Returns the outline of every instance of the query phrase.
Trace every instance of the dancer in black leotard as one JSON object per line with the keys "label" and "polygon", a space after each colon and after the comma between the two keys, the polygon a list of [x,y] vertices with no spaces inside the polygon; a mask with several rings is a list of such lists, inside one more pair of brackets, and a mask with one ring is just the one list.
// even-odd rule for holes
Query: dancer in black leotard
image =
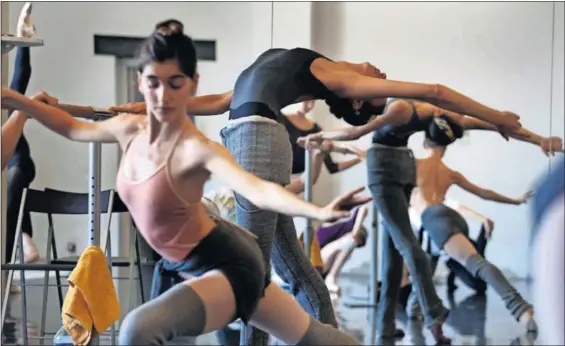
{"label": "dancer in black leotard", "polygon": [[[497,131],[496,127],[486,122],[449,111],[424,102],[400,99],[392,99],[388,104],[383,114],[375,120],[364,125],[346,128],[340,130],[313,134],[298,141],[314,149],[323,140],[354,140],[373,131],[373,146],[367,153],[367,164],[369,185],[378,209],[384,219],[385,241],[383,257],[384,274],[378,310],[378,335],[385,337],[393,336],[395,332],[395,308],[402,275],[403,259],[408,266],[417,297],[421,305],[426,325],[432,326],[444,320],[447,312],[435,294],[431,297],[427,292],[434,292],[429,263],[412,230],[408,213],[408,205],[411,193],[416,184],[416,167],[412,152],[407,146],[409,138],[414,133],[428,130],[433,119],[438,116],[449,117],[456,121],[465,129],[479,129]],[[522,128],[508,134],[514,138],[540,145],[545,151],[553,139],[542,138]],[[404,124],[382,126],[379,119],[401,118],[410,119]],[[433,334],[439,332],[432,329]]]}
{"label": "dancer in black leotard", "polygon": [[[381,114],[387,97],[407,97],[421,99],[454,111],[464,113],[488,121],[509,131],[520,127],[518,117],[510,112],[501,112],[485,106],[443,85],[402,82],[386,80],[386,75],[369,63],[358,64],[341,61],[333,61],[310,49],[297,48],[292,49],[270,49],[263,53],[246,69],[242,72],[235,83],[230,108],[229,124],[221,133],[224,143],[241,166],[250,172],[264,179],[286,185],[290,182],[292,163],[292,152],[287,133],[282,123],[281,109],[296,102],[315,99],[325,100],[334,115],[353,125],[364,125],[374,115]],[[337,326],[329,294],[322,279],[301,250],[297,240],[292,219],[286,216],[260,209],[241,196],[236,194],[237,205],[236,218],[238,224],[256,234],[269,272],[271,262],[280,276],[291,285],[293,292],[304,309],[323,322]],[[443,340],[441,325],[446,312],[435,292],[431,284],[425,286],[426,301],[436,308],[431,311],[428,326],[432,327],[437,340]],[[405,123],[410,118],[395,114],[375,119],[380,126]],[[257,342],[264,344],[269,339],[264,335],[258,337]],[[192,104],[187,107],[191,113],[196,107]],[[129,111],[128,107],[123,107],[117,111]]]}
{"label": "dancer in black leotard", "polygon": [[[23,127],[27,117],[21,112],[15,111],[10,114],[8,121],[2,128],[2,170],[7,166],[7,178],[6,245],[5,259],[6,263],[10,262],[15,241],[16,230],[22,195],[24,189],[29,187],[36,175],[35,165],[32,158],[29,145],[23,133]],[[24,94],[28,86],[32,71],[31,66],[31,56],[29,47],[18,47],[16,51],[13,76],[10,84],[10,88]],[[36,246],[32,239],[32,227],[29,213],[24,211],[22,222],[22,232],[24,256],[24,263],[30,263],[39,259],[39,254]],[[17,25],[17,36],[31,38],[35,33],[35,28],[31,22],[32,3],[26,3],[23,7]],[[13,286],[13,290],[17,291],[19,287]]]}

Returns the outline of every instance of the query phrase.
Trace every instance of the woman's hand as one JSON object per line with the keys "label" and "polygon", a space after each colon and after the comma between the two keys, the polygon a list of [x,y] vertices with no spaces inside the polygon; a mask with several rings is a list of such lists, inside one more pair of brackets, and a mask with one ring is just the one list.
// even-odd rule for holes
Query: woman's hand
{"label": "woman's hand", "polygon": [[525,203],[533,196],[533,192],[531,191],[529,191],[527,192],[519,198],[517,200],[517,204],[520,205]]}
{"label": "woman's hand", "polygon": [[351,144],[347,143],[336,143],[326,139],[327,132],[322,131],[317,133],[307,135],[307,136],[298,138],[297,143],[300,146],[308,150],[313,150],[317,149],[326,152],[337,152],[345,154],[354,154],[364,159],[366,152],[358,148]]}
{"label": "woman's hand", "polygon": [[334,143],[333,146],[334,147],[333,151],[338,152],[345,154],[352,154],[357,156],[361,159],[364,159],[366,156],[366,151],[364,151],[357,147],[349,143]]}
{"label": "woman's hand", "polygon": [[323,131],[307,135],[307,136],[298,138],[298,144],[305,143],[311,141],[319,142],[323,140],[344,141],[349,141],[358,139],[360,137],[358,127],[349,127],[335,131]]}
{"label": "woman's hand", "polygon": [[487,239],[489,239],[492,237],[492,233],[494,229],[494,223],[491,219],[485,218],[482,223],[483,223],[485,230],[485,234]]}
{"label": "woman's hand", "polygon": [[513,132],[520,129],[522,126],[520,122],[520,117],[514,113],[506,111],[502,111],[499,118],[493,124],[499,127],[502,133]]}
{"label": "woman's hand", "polygon": [[546,156],[554,156],[556,152],[563,152],[563,142],[561,138],[559,137],[548,137],[550,138],[546,138],[542,139],[539,145],[542,150]]}
{"label": "woman's hand", "polygon": [[107,108],[110,112],[119,113],[142,114],[146,114],[146,106],[145,102],[133,102],[135,103],[130,103],[123,105],[111,107]]}
{"label": "woman's hand", "polygon": [[19,93],[11,89],[6,87],[2,87],[1,96],[1,105],[2,109],[12,109],[14,108],[13,101],[17,96]]}
{"label": "woman's hand", "polygon": [[43,91],[42,91],[32,97],[31,99],[45,103],[51,106],[57,106],[59,103],[58,99],[54,97],[50,96],[50,95]]}
{"label": "woman's hand", "polygon": [[323,208],[321,209],[320,214],[317,219],[324,222],[329,222],[337,220],[346,217],[350,217],[350,211],[343,211],[342,209],[364,204],[372,200],[372,197],[362,197],[357,195],[366,188],[362,186],[343,194],[336,198],[331,202]]}

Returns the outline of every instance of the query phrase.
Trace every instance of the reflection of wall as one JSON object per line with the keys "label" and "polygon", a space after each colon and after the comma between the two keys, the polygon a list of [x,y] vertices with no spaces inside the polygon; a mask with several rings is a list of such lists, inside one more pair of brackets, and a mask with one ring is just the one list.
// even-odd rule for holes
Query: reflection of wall
{"label": "reflection of wall", "polygon": [[[556,134],[563,135],[563,4],[559,3],[560,10],[555,11],[560,28],[555,27],[553,115],[550,120],[551,69],[553,24],[553,3],[386,3],[323,2],[314,4],[313,46],[333,59],[344,59],[358,62],[370,61],[387,72],[391,79],[442,83],[494,107],[514,111],[520,115],[524,127],[543,135]],[[535,146],[516,142],[504,143],[497,134],[473,133],[448,151],[446,162],[449,166],[466,174],[470,180],[480,185],[511,196],[521,195],[548,167],[548,161]],[[494,218],[497,223],[496,234],[486,253],[493,262],[521,277],[527,276],[527,262],[529,227],[528,206],[507,206],[484,202],[457,189],[453,188],[449,195]],[[315,191],[320,199],[326,201],[339,192],[355,186],[366,176],[365,168],[361,165],[335,177],[323,176]],[[326,116],[326,106],[319,101],[315,111],[318,121],[327,128],[343,126],[342,122]],[[368,260],[368,248],[356,253],[348,269]],[[415,136],[410,143],[417,156],[422,154],[420,136]],[[359,140],[359,145],[367,147],[370,142],[370,135]]]}

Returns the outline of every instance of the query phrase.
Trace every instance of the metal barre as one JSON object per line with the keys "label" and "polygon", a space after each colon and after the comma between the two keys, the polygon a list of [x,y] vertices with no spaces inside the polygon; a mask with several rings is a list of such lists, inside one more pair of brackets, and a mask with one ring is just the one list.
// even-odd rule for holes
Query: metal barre
{"label": "metal barre", "polygon": [[[305,150],[305,172],[306,180],[304,183],[305,187],[304,192],[304,198],[306,202],[312,203],[312,184],[313,180],[312,173],[312,155],[310,150]],[[309,218],[305,218],[306,225],[303,238],[304,240],[304,250],[309,261],[311,257],[311,248],[313,240],[314,232],[312,226],[312,220]]]}

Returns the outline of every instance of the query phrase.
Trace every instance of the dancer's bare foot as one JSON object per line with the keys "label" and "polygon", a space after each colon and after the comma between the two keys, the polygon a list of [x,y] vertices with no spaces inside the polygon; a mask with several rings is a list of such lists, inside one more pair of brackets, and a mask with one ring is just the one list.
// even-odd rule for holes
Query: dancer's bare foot
{"label": "dancer's bare foot", "polygon": [[356,229],[351,233],[356,247],[362,247],[365,245],[367,238],[367,232],[364,227],[360,227]]}
{"label": "dancer's bare foot", "polygon": [[537,324],[533,316],[533,309],[528,309],[521,315],[519,319],[519,323],[524,326],[529,333],[536,333],[538,330]]}
{"label": "dancer's bare foot", "polygon": [[334,279],[330,278],[326,278],[325,283],[328,290],[330,294],[337,295],[338,297],[341,293],[341,289],[340,287]]}
{"label": "dancer's bare foot", "polygon": [[32,263],[40,259],[39,254],[39,253],[36,245],[30,236],[25,233],[23,233],[23,244],[24,260],[24,264],[27,264]]}
{"label": "dancer's bare foot", "polygon": [[32,6],[31,2],[26,2],[21,10],[17,25],[17,36],[24,38],[29,38],[35,35],[35,27],[32,23],[31,20]]}

